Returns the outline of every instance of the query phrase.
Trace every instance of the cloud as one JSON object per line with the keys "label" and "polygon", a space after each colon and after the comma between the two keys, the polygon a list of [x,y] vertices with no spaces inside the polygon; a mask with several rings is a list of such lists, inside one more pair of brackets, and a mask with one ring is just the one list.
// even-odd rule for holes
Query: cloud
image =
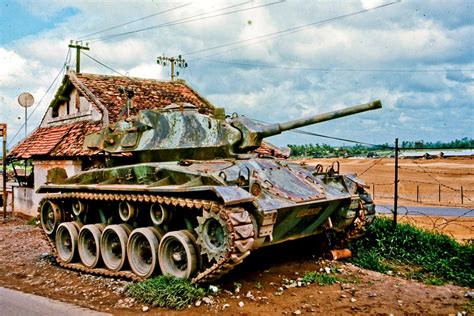
{"label": "cloud", "polygon": [[[225,107],[228,113],[236,112],[264,121],[277,122],[334,110],[376,99],[382,99],[383,109],[312,126],[306,129],[318,133],[370,142],[390,142],[396,137],[403,139],[448,140],[472,135],[474,89],[472,84],[474,64],[474,26],[471,1],[406,1],[362,14],[343,18],[295,32],[266,35],[333,18],[385,3],[390,1],[289,1],[262,8],[141,32],[96,42],[95,37],[146,28],[235,5],[230,11],[260,5],[269,2],[236,0],[227,2],[203,1],[88,37],[91,49],[88,54],[121,73],[150,78],[169,79],[169,69],[156,64],[156,56],[183,54],[190,67],[180,70],[180,77],[217,105]],[[10,134],[19,128],[15,98],[20,92],[31,91],[39,99],[63,65],[70,40],[129,21],[174,8],[185,3],[146,1],[43,1],[22,1],[31,14],[47,19],[70,11],[51,28],[4,44],[0,49],[0,83],[2,102],[2,119],[12,121]],[[287,133],[271,139],[279,144],[333,141]],[[83,54],[81,63],[83,72],[114,74]],[[41,114],[51,99],[49,95],[37,110]],[[195,54],[186,54],[220,45],[224,47]],[[247,41],[240,44],[225,46],[235,41]],[[444,73],[443,69],[458,70]],[[443,129],[435,128],[442,123]]]}

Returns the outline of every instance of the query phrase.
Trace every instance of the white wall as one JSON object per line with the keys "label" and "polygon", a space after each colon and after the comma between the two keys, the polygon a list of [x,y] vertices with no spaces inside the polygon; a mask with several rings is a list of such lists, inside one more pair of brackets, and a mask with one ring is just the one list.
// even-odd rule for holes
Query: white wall
{"label": "white wall", "polygon": [[14,202],[15,212],[24,214],[30,216],[36,216],[38,215],[37,211],[39,202],[44,195],[35,193],[40,186],[46,182],[48,170],[58,167],[63,168],[66,170],[68,177],[75,175],[82,170],[82,162],[77,160],[33,160],[34,172],[34,188],[17,187],[13,187],[14,191]]}

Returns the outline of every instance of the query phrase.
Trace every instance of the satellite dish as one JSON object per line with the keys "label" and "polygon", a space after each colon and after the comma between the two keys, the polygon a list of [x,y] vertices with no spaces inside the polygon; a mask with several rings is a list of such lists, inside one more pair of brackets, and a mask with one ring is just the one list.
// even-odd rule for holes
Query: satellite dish
{"label": "satellite dish", "polygon": [[18,102],[21,106],[26,108],[32,106],[34,102],[34,98],[33,95],[27,92],[22,92],[18,97]]}

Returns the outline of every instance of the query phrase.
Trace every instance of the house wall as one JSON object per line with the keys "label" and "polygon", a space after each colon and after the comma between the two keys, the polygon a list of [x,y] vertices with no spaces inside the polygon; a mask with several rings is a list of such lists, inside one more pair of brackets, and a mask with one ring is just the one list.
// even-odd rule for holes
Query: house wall
{"label": "house wall", "polygon": [[[67,124],[79,121],[91,121],[100,121],[102,118],[102,114],[83,96],[74,88],[69,95],[69,101],[68,101],[64,101],[58,108],[58,116],[53,118],[53,109],[49,107],[45,116],[41,124],[41,127],[47,127],[60,125]],[[69,102],[69,115],[67,112],[67,106],[68,102]]]}
{"label": "house wall", "polygon": [[82,170],[82,162],[78,160],[33,160],[34,172],[34,187],[13,187],[14,193],[14,199],[15,211],[30,216],[36,216],[39,203],[44,194],[37,194],[36,191],[39,187],[46,182],[48,169],[49,170],[57,167],[65,169],[68,177],[75,175]]}

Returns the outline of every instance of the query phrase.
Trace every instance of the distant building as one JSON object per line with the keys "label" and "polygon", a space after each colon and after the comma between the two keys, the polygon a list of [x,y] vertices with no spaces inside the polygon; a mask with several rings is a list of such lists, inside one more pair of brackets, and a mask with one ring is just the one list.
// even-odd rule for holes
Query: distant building
{"label": "distant building", "polygon": [[65,75],[61,84],[42,119],[40,126],[32,132],[29,136],[14,147],[8,155],[8,160],[13,161],[31,159],[33,167],[32,180],[25,186],[14,186],[15,206],[15,211],[30,215],[35,217],[41,195],[35,193],[36,189],[47,181],[48,170],[57,167],[65,169],[68,176],[102,163],[104,157],[100,152],[88,150],[82,146],[86,135],[99,130],[106,124],[115,122],[120,119],[120,114],[126,103],[128,97],[119,91],[120,86],[134,91],[133,103],[137,110],[146,109],[161,108],[173,103],[190,103],[196,106],[201,113],[213,113],[215,108],[212,104],[181,80],[173,81],[162,81],[147,79],[77,73],[70,71]]}

